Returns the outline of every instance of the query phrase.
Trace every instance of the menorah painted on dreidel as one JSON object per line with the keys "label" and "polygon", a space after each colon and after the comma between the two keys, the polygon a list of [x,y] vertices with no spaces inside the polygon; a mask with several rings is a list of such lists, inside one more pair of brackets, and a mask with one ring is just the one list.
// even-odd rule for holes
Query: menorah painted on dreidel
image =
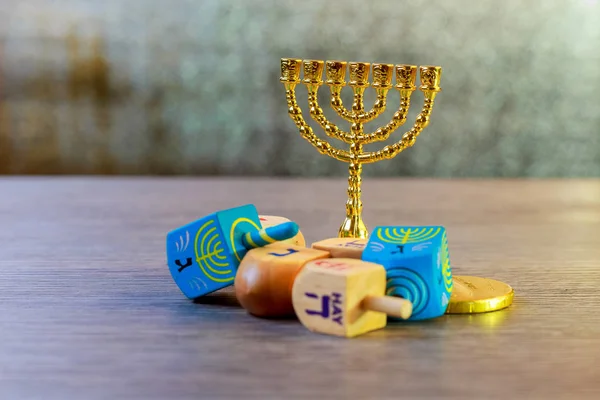
{"label": "menorah painted on dreidel", "polygon": [[[417,66],[372,63],[373,81],[369,86],[370,63],[357,62],[306,60],[281,58],[281,80],[285,87],[289,116],[294,122],[303,138],[310,142],[321,153],[349,164],[348,195],[346,206],[346,217],[338,232],[338,237],[368,238],[368,231],[362,219],[361,182],[362,164],[377,162],[386,159],[391,159],[408,147],[413,145],[417,137],[428,124],[435,97],[440,90],[441,66],[420,66],[420,89],[424,94],[424,105],[412,128],[402,136],[401,140],[378,151],[368,152],[363,151],[363,145],[387,140],[390,134],[406,122],[411,96],[416,87]],[[296,99],[295,88],[300,82],[307,86],[308,94],[308,104],[310,115],[321,127],[329,137],[338,139],[350,145],[348,150],[336,149],[328,142],[318,138],[305,120]],[[343,118],[351,124],[350,131],[343,131],[326,118],[317,100],[318,89],[323,83],[322,77],[324,65],[326,70],[326,84],[330,87],[332,108]],[[393,87],[400,92],[400,106],[389,123],[371,133],[364,133],[364,124],[377,118],[386,108],[387,92]],[[342,102],[341,91],[346,84],[345,78],[348,65],[350,78],[349,85],[354,93],[352,109],[347,111]],[[363,100],[364,90],[370,86],[376,90],[377,99],[371,111],[365,111]],[[396,85],[392,86],[394,71],[396,76]],[[304,76],[300,79],[301,66],[303,66]]]}
{"label": "menorah painted on dreidel", "polygon": [[237,268],[249,249],[260,247],[297,236],[299,230],[297,224],[291,221],[265,228],[262,227],[257,210],[253,204],[246,205],[216,212],[178,228],[168,233],[166,239],[167,264],[174,280],[184,295],[190,299],[195,299],[233,284]]}
{"label": "menorah painted on dreidel", "polygon": [[409,320],[421,320],[435,318],[443,315],[446,311],[452,295],[453,281],[446,230],[443,226],[378,226],[374,230],[362,254],[362,260],[383,265],[386,271],[387,282],[386,294],[396,296],[412,301],[413,306],[413,313]]}
{"label": "menorah painted on dreidel", "polygon": [[301,323],[308,329],[314,332],[347,337],[354,337],[386,326],[388,315],[406,319],[412,314],[412,303],[407,300],[386,295],[386,272],[382,265],[354,259],[332,258],[330,259],[311,261],[299,272],[293,283],[292,296],[294,310]]}

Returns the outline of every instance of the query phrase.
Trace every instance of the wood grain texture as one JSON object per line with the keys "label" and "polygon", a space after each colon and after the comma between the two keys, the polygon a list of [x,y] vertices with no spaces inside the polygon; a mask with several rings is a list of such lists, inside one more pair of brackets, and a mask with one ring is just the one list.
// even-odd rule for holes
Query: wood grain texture
{"label": "wood grain texture", "polygon": [[308,180],[76,178],[7,178],[0,180],[0,399],[349,399],[445,398],[468,399],[598,399],[600,390],[600,181],[366,180],[364,184],[365,221],[371,228],[379,224],[441,224],[447,227],[454,274],[485,276],[512,284],[517,294],[511,309],[485,315],[449,316],[420,323],[401,323],[351,340],[310,333],[294,319],[277,321],[254,318],[240,308],[229,289],[194,303],[185,299],[174,284],[165,265],[165,235],[168,230],[219,209],[253,202],[263,214],[285,216],[298,222],[308,243],[334,236],[343,219],[346,180]]}

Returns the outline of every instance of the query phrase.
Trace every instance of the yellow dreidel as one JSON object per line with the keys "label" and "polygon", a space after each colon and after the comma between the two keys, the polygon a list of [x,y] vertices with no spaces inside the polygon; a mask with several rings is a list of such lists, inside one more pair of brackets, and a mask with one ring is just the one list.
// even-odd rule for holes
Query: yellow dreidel
{"label": "yellow dreidel", "polygon": [[300,322],[308,329],[314,332],[347,337],[353,337],[385,327],[387,322],[387,315],[408,319],[412,312],[412,303],[404,299],[385,295],[386,285],[386,271],[382,265],[349,258],[329,258],[308,262],[295,279],[292,290],[293,307]]}

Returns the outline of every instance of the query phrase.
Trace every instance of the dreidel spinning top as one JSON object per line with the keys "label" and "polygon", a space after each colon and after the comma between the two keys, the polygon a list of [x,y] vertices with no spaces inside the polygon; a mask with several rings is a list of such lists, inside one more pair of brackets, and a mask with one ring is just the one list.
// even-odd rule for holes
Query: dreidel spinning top
{"label": "dreidel spinning top", "polygon": [[295,277],[308,262],[331,257],[329,252],[320,250],[280,243],[250,250],[239,265],[234,284],[237,299],[247,312],[258,317],[286,317],[294,315],[291,290]]}
{"label": "dreidel spinning top", "polygon": [[447,237],[445,228],[441,226],[378,226],[374,230],[362,254],[362,260],[383,265],[386,271],[387,279],[387,294],[404,298],[411,301],[413,305],[413,313],[410,320],[421,320],[435,318],[443,315],[447,309],[453,289],[453,280],[449,254]]}
{"label": "dreidel spinning top", "polygon": [[353,259],[331,258],[308,262],[294,280],[292,291],[293,306],[298,318],[305,327],[314,332],[347,337],[354,337],[386,326],[388,315],[406,319],[412,314],[412,303],[407,300],[385,295],[386,287],[386,271],[381,265]]}
{"label": "dreidel spinning top", "polygon": [[263,229],[256,209],[252,204],[216,212],[178,228],[168,233],[166,239],[166,247],[167,261],[171,275],[182,292],[190,299],[195,299],[233,284],[238,266],[249,249],[260,247],[282,240],[286,240],[295,237],[299,231],[297,224],[291,221],[268,227]]}
{"label": "dreidel spinning top", "polygon": [[[473,276],[457,276],[452,273],[451,268],[446,233],[442,227],[422,226],[389,226],[375,228],[374,235],[369,239],[331,238],[312,243],[312,248],[330,252],[331,257],[360,259],[380,263],[386,268],[388,281],[388,294],[407,298],[414,302],[412,320],[440,317],[445,307],[445,314],[456,314],[465,313],[472,314],[499,310],[511,306],[514,295],[513,288],[503,282],[491,279]],[[369,243],[369,251],[363,252]]]}

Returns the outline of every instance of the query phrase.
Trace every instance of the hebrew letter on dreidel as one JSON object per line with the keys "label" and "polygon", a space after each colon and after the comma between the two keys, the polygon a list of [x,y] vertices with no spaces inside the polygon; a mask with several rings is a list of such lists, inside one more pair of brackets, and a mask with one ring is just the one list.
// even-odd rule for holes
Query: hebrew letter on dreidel
{"label": "hebrew letter on dreidel", "polygon": [[185,296],[191,299],[195,299],[202,296],[233,284],[238,265],[249,249],[263,246],[293,237],[298,233],[298,227],[296,223],[290,221],[263,229],[256,208],[250,204],[230,209],[219,211],[169,232],[166,238],[167,261],[171,275],[178,286]]}

